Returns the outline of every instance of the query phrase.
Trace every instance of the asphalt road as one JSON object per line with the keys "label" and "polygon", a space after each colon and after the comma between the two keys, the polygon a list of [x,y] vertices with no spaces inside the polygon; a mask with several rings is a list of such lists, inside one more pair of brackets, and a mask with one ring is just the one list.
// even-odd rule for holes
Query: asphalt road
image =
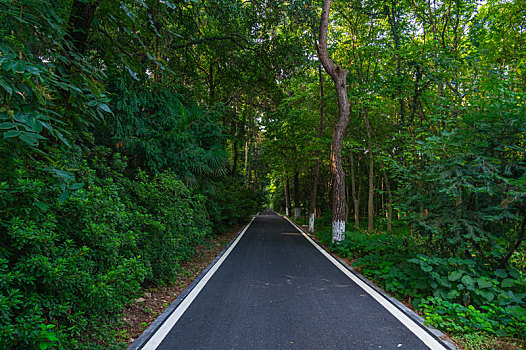
{"label": "asphalt road", "polygon": [[285,219],[268,211],[257,216],[237,244],[182,314],[173,327],[165,335],[153,334],[158,345],[146,344],[142,349],[180,349],[184,350],[205,349],[223,350],[228,349],[354,349],[358,350],[373,349],[446,349],[439,346],[426,345],[406,326],[330,261]]}

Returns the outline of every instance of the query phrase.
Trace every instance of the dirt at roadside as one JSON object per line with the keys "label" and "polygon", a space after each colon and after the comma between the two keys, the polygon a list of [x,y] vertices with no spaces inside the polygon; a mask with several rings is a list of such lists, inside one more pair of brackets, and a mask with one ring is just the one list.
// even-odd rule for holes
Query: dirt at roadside
{"label": "dirt at roadside", "polygon": [[176,282],[169,286],[150,288],[145,290],[143,296],[137,299],[126,307],[123,312],[122,321],[123,326],[119,333],[119,337],[129,345],[169,306],[216,257],[224,248],[236,235],[243,226],[241,225],[231,229],[225,234],[209,238],[205,243],[196,247],[196,253],[192,259],[182,264],[182,272],[175,278]]}

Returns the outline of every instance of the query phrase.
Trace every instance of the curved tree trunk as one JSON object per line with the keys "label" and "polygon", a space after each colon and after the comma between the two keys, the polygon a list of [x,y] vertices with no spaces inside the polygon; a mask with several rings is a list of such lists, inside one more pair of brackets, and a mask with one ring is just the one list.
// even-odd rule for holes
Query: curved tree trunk
{"label": "curved tree trunk", "polygon": [[334,64],[328,55],[327,46],[327,37],[331,0],[324,0],[320,26],[318,54],[324,68],[334,81],[337,94],[338,106],[338,120],[334,128],[331,147],[330,164],[333,177],[333,202],[332,225],[332,241],[337,242],[344,240],[345,222],[345,174],[343,169],[341,156],[343,140],[350,115],[350,108],[347,91],[346,79],[348,72],[339,66]]}

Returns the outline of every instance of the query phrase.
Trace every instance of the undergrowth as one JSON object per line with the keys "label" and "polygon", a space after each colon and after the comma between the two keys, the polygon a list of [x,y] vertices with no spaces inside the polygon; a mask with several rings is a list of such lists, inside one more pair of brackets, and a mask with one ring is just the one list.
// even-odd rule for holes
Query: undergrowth
{"label": "undergrowth", "polygon": [[518,343],[526,339],[526,284],[525,265],[521,259],[524,254],[524,248],[515,253],[506,268],[501,269],[491,266],[477,256],[465,257],[447,257],[434,254],[425,241],[411,233],[409,229],[399,229],[390,234],[382,233],[368,233],[362,230],[354,230],[346,233],[345,240],[338,244],[331,244],[331,230],[326,226],[318,230],[317,234],[321,242],[327,245],[331,251],[352,261],[352,265],[393,295],[412,304],[424,317],[427,323],[449,334],[464,337],[473,343],[482,335],[486,336],[516,338]]}

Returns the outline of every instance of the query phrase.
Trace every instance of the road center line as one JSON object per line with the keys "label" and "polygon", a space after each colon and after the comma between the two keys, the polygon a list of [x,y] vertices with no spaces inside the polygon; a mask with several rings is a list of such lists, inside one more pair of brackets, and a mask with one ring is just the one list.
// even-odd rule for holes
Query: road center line
{"label": "road center line", "polygon": [[249,224],[242,231],[228,249],[192,290],[188,295],[153,335],[144,346],[141,350],[155,350],[175,325],[203,288],[229,255],[243,236],[254,220],[254,216]]}
{"label": "road center line", "polygon": [[332,256],[322,248],[300,228],[286,216],[282,216],[287,220],[315,247],[330,261],[344,273],[348,277],[378,302],[386,309],[414,334],[426,345],[432,350],[449,350],[404,313],[392,304],[379,293],[369,286],[347,269]]}

